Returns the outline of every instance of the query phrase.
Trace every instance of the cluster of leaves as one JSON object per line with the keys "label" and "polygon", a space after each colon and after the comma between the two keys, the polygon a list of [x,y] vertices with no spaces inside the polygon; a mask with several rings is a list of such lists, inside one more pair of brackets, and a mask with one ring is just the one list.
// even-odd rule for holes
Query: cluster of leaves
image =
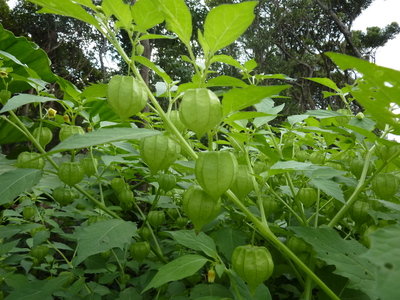
{"label": "cluster of leaves", "polygon": [[[356,58],[334,53],[326,54],[341,70],[354,69],[363,76],[351,86],[340,88],[329,78],[307,78],[330,89],[323,97],[336,96],[342,100],[346,110],[311,110],[304,114],[291,116],[279,126],[269,125],[284,108],[273,101],[289,86],[258,86],[266,79],[291,79],[281,75],[252,75],[257,63],[253,59],[242,64],[227,55],[219,55],[218,51],[234,42],[250,25],[254,18],[255,1],[214,7],[204,20],[204,32],[199,31],[197,37],[203,52],[202,58],[193,56],[191,15],[183,0],[141,0],[130,6],[121,1],[105,0],[97,7],[89,0],[70,1],[30,0],[43,7],[42,12],[60,14],[82,20],[92,25],[108,39],[130,68],[131,76],[116,76],[107,84],[96,84],[80,89],[50,72],[46,54],[26,40],[1,29],[0,42],[7,46],[0,53],[1,144],[29,140],[29,149],[19,148],[9,155],[0,157],[0,204],[2,208],[0,230],[0,297],[7,299],[40,299],[54,297],[60,299],[313,299],[395,299],[400,276],[399,243],[399,189],[400,145],[386,138],[389,133],[400,134],[400,127],[391,106],[398,102],[399,72],[377,66]],[[140,41],[149,38],[164,38],[146,31],[165,21],[168,29],[175,33],[186,47],[189,55],[182,58],[194,67],[191,83],[180,84],[140,53]],[[243,74],[242,80],[224,75],[209,79],[211,65],[216,62],[233,66]],[[156,84],[154,94],[144,83],[135,63],[147,66],[163,80]],[[37,106],[41,117],[34,119],[21,118],[14,112],[23,105]],[[132,42],[133,56],[126,55],[117,38],[118,31],[124,31]],[[47,83],[57,81],[65,95],[59,101],[46,90]],[[244,260],[237,250],[256,251],[263,261]],[[352,115],[350,105],[355,99],[365,107],[365,114]],[[66,110],[62,116],[47,106],[55,100]],[[37,95],[11,95],[23,91],[28,86],[35,90]],[[148,98],[151,113],[142,113],[143,100]],[[161,99],[169,102],[166,111],[158,104]],[[47,146],[50,140],[61,141],[54,147]],[[267,266],[268,270],[257,272],[259,265]]]}

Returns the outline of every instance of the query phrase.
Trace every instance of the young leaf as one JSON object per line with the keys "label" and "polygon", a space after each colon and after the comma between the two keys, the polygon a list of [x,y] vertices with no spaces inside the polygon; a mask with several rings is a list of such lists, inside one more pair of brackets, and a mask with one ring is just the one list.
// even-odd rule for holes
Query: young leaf
{"label": "young leaf", "polygon": [[171,231],[169,232],[178,243],[184,246],[192,249],[198,251],[203,251],[207,255],[216,259],[218,255],[216,250],[216,246],[213,239],[205,234],[204,232],[200,232],[196,235],[194,230],[182,230],[178,231]]}
{"label": "young leaf", "polygon": [[155,0],[155,4],[161,9],[164,15],[165,20],[167,29],[176,33],[181,40],[185,44],[189,46],[192,32],[192,18],[189,10],[184,1],[185,0]]}
{"label": "young leaf", "polygon": [[127,3],[126,5],[122,0],[103,0],[102,5],[102,7],[106,15],[109,16],[114,15],[121,23],[123,27],[128,31],[132,23],[132,17],[130,7]]}
{"label": "young leaf", "polygon": [[204,28],[204,37],[207,43],[210,48],[210,52],[213,54],[217,51],[229,45],[242,35],[248,27],[253,21],[255,17],[253,11],[258,2],[256,1],[249,1],[243,3],[231,5],[221,5],[214,8],[209,12],[206,18]]}
{"label": "young leaf", "polygon": [[296,236],[304,239],[305,241],[313,246],[313,250],[316,251],[316,257],[324,261],[328,264],[336,267],[335,273],[348,278],[349,280],[348,288],[358,289],[364,292],[368,295],[372,295],[374,288],[374,267],[372,263],[362,255],[368,250],[364,246],[354,240],[343,240],[340,236],[337,231],[326,226],[319,227],[321,228],[290,227],[291,230],[294,231]]}
{"label": "young leaf", "polygon": [[135,223],[114,219],[98,222],[82,229],[76,231],[75,235],[78,241],[78,248],[77,255],[73,261],[76,266],[88,257],[92,255],[105,252],[113,248],[118,248],[123,249],[126,245],[130,243],[133,236],[137,236],[137,227]]}
{"label": "young leaf", "polygon": [[334,90],[339,93],[340,91],[340,90],[337,86],[331,79],[327,78],[304,78],[313,81],[325,86]]}
{"label": "young leaf", "polygon": [[222,102],[223,110],[223,115],[226,116],[233,112],[243,109],[258,103],[264,98],[269,97],[276,95],[283,90],[290,86],[285,85],[280,86],[250,86],[241,89],[235,88],[232,89],[224,95]]}
{"label": "young leaf", "polygon": [[140,0],[135,3],[132,7],[132,16],[135,23],[140,29],[140,30],[144,32],[149,29],[164,21],[164,17],[159,8],[154,2],[153,0]]}
{"label": "young leaf", "polygon": [[147,286],[143,291],[144,292],[152,288],[156,288],[170,281],[177,281],[192,275],[196,273],[209,259],[199,255],[186,255],[180,257],[165,265],[160,268],[158,272]]}
{"label": "young leaf", "polygon": [[42,103],[50,101],[54,101],[57,100],[53,98],[34,95],[28,94],[21,94],[11,98],[12,100],[13,101],[8,101],[0,111],[0,113],[2,113],[16,109],[19,107],[29,103]]}
{"label": "young leaf", "polygon": [[30,2],[34,3],[43,7],[38,13],[50,13],[57,14],[78,19],[83,21],[94,26],[99,29],[101,28],[96,18],[91,15],[84,10],[80,5],[75,3],[70,0],[59,1],[51,0],[30,0]]}

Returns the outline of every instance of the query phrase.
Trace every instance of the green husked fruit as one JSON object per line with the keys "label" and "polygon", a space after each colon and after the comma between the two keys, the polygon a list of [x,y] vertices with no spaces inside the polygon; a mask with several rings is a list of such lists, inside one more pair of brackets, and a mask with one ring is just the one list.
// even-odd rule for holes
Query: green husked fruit
{"label": "green husked fruit", "polygon": [[262,202],[264,210],[264,213],[267,219],[276,209],[277,209],[278,205],[274,197],[263,197]]}
{"label": "green husked fruit", "polygon": [[186,91],[182,99],[179,110],[181,120],[187,128],[195,132],[198,138],[200,138],[207,132],[211,130],[219,124],[220,124],[222,117],[222,107],[219,98],[210,90],[202,88],[190,89]]}
{"label": "green husked fruit", "polygon": [[211,151],[209,152],[200,153],[195,166],[195,172],[196,178],[201,187],[214,199],[218,200],[222,194],[226,192],[233,185],[238,168],[237,160],[232,153],[225,151]]}
{"label": "green husked fruit", "polygon": [[388,146],[384,145],[382,146],[376,147],[375,152],[378,157],[384,161],[388,161],[396,152],[400,151],[400,145],[398,144],[394,144],[396,145]]}
{"label": "green husked fruit", "polygon": [[186,192],[182,201],[183,207],[184,212],[192,222],[197,233],[207,224],[214,220],[219,214],[221,209],[221,201],[219,200],[217,201],[214,199],[199,186],[192,185]]}
{"label": "green husked fruit", "polygon": [[174,140],[165,135],[156,135],[148,137],[142,139],[140,145],[140,155],[142,159],[148,166],[153,174],[154,174],[160,170],[167,169],[170,165],[176,161],[180,154],[181,149],[178,143]]}
{"label": "green husked fruit", "polygon": [[230,187],[232,191],[239,199],[243,199],[252,191],[254,187],[253,182],[253,177],[248,170],[248,169],[246,165],[239,165],[237,171],[235,178],[235,179]]}
{"label": "green husked fruit", "polygon": [[11,98],[12,94],[10,91],[6,90],[1,90],[0,93],[0,103],[3,105],[5,105],[10,98]]}
{"label": "green husked fruit", "polygon": [[148,214],[147,219],[151,226],[156,229],[160,227],[165,221],[165,213],[162,211],[150,211]]}
{"label": "green husked fruit", "polygon": [[286,243],[287,247],[296,255],[302,252],[310,253],[312,250],[312,246],[304,241],[303,239],[293,236],[289,238]]}
{"label": "green husked fruit", "polygon": [[53,191],[52,195],[54,200],[58,203],[63,206],[71,204],[77,196],[74,190],[71,188],[67,186],[66,187],[60,186],[56,188]]}
{"label": "green husked fruit", "polygon": [[53,137],[53,133],[52,132],[48,127],[36,127],[33,132],[33,136],[37,139],[39,143],[43,148],[47,146],[46,145],[50,143]]}
{"label": "green husked fruit", "polygon": [[117,177],[111,180],[111,185],[112,189],[116,192],[120,192],[126,185],[125,180],[121,178]]}
{"label": "green husked fruit", "polygon": [[[361,176],[364,166],[365,160],[360,158],[355,158],[350,161],[350,170],[352,174],[356,176],[356,177],[358,180]],[[372,173],[373,169],[373,165],[370,163],[369,162],[367,173],[366,175],[370,175]]]}
{"label": "green husked fruit", "polygon": [[25,151],[20,153],[17,158],[17,166],[20,168],[28,168],[39,169],[43,169],[45,165],[45,161],[43,157],[42,156],[41,158],[39,153]]}
{"label": "green husked fruit", "polygon": [[49,248],[45,245],[39,245],[35,247],[31,250],[31,256],[40,261],[49,253]]}
{"label": "green husked fruit", "polygon": [[138,80],[131,76],[114,75],[110,81],[107,88],[107,101],[110,106],[115,113],[122,119],[120,120],[125,120],[134,115],[138,113],[146,107],[147,101],[147,87],[143,82]]}
{"label": "green husked fruit", "polygon": [[312,206],[318,199],[318,193],[316,189],[311,187],[302,187],[304,188],[300,188],[297,194],[297,196],[300,202],[302,202],[305,207],[308,208]]}
{"label": "green husked fruit", "polygon": [[121,207],[126,210],[131,208],[132,207],[135,200],[134,195],[132,191],[129,187],[125,186],[122,190],[118,192],[117,197],[120,202]]}
{"label": "green husked fruit", "polygon": [[142,242],[136,242],[131,244],[130,247],[130,253],[133,259],[134,259],[140,263],[149,255],[150,251],[150,244],[146,241]]}
{"label": "green husked fruit", "polygon": [[314,164],[321,165],[325,163],[325,155],[319,152],[312,152],[309,157],[310,162]]}
{"label": "green husked fruit", "polygon": [[305,162],[309,157],[309,155],[307,151],[303,150],[295,152],[295,157],[297,160],[297,161],[301,162]]}
{"label": "green husked fruit", "polygon": [[180,228],[186,228],[188,221],[189,220],[185,217],[178,217],[176,221],[177,226]]}
{"label": "green husked fruit", "polygon": [[[174,110],[170,112],[169,117],[170,120],[177,129],[178,131],[182,133],[186,128],[186,127],[183,123],[180,118],[179,111]],[[172,132],[172,130],[167,124],[165,127],[166,131],[167,130],[171,132]]]}
{"label": "green husked fruit", "polygon": [[82,127],[73,125],[67,125],[62,127],[59,133],[59,137],[60,141],[62,141],[76,134],[80,134],[81,135],[85,133]]}
{"label": "green husked fruit", "polygon": [[363,201],[357,200],[350,208],[348,212],[351,218],[356,224],[357,225],[361,225],[367,222],[371,217],[368,213],[368,211],[371,207],[369,203]]}
{"label": "green husked fruit", "polygon": [[84,170],[82,164],[79,162],[64,162],[59,166],[58,175],[60,179],[60,180],[70,186],[72,186],[82,181],[84,177]]}
{"label": "green husked fruit", "polygon": [[144,239],[148,241],[152,238],[152,231],[149,227],[145,226],[141,228],[139,232],[140,236]]}
{"label": "green husked fruit", "polygon": [[84,173],[89,177],[95,174],[98,165],[98,161],[95,157],[92,161],[92,158],[88,157],[89,158],[83,158],[81,161],[82,164],[84,169]]}
{"label": "green husked fruit", "polygon": [[246,246],[240,246],[235,249],[232,255],[232,265],[234,270],[248,285],[252,296],[253,296],[258,286],[268,279],[272,275],[274,268],[274,264],[270,253],[267,248],[248,245]]}
{"label": "green husked fruit", "polygon": [[25,220],[28,220],[35,216],[36,211],[34,207],[30,206],[26,206],[26,208],[25,206],[22,213]]}
{"label": "green husked fruit", "polygon": [[175,188],[176,184],[176,179],[175,175],[169,174],[160,174],[158,181],[157,179],[160,189],[161,189],[165,192],[167,192]]}
{"label": "green husked fruit", "polygon": [[390,173],[380,173],[375,176],[372,181],[372,189],[376,195],[380,198],[384,200],[388,200],[394,196],[397,193],[399,189],[399,180],[394,174]]}

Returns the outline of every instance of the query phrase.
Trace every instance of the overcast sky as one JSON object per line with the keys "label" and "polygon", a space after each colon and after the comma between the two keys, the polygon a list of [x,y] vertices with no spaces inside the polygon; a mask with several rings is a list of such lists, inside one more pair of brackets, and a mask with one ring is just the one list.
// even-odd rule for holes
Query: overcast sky
{"label": "overcast sky", "polygon": [[[364,30],[368,27],[377,26],[384,27],[393,22],[398,22],[400,25],[400,0],[374,0],[373,4],[357,19],[353,25],[353,30]],[[397,36],[397,38],[388,42],[385,47],[378,49],[376,59],[376,63],[379,65],[395,69],[400,70],[400,36]],[[12,8],[16,0],[9,0],[9,4]]]}

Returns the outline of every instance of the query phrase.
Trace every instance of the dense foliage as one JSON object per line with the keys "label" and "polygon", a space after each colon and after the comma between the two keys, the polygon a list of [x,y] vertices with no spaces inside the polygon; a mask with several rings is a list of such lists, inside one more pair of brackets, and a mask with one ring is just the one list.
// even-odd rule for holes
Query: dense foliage
{"label": "dense foliage", "polygon": [[[342,102],[341,109],[317,109],[289,116],[278,125],[272,125],[285,106],[277,103],[296,79],[280,74],[258,75],[256,59],[241,61],[220,52],[240,38],[251,25],[261,4],[255,1],[216,6],[208,12],[200,31],[192,32],[192,14],[183,0],[139,0],[132,6],[121,1],[105,0],[98,7],[89,0],[30,0],[43,7],[41,13],[71,17],[91,25],[106,38],[129,68],[128,73],[113,76],[108,83],[97,83],[79,88],[51,71],[47,54],[25,38],[0,28],[0,145],[14,144],[14,149],[0,158],[0,204],[1,208],[0,239],[0,299],[218,299],[396,299],[400,277],[399,226],[399,143],[386,139],[389,133],[400,134],[400,126],[392,105],[399,104],[400,73],[351,56],[329,52],[324,59],[338,67],[335,74],[351,69],[361,77],[342,87],[326,76],[304,78],[327,89],[317,97],[334,97]],[[193,74],[189,82],[174,81],[169,74],[144,55],[143,40],[172,38],[150,31],[161,23],[185,46],[182,59]],[[149,87],[139,69],[145,65],[159,81]],[[216,74],[214,65],[235,69],[235,76]],[[36,109],[38,116],[29,118],[19,113],[24,106]],[[64,96],[59,100],[48,88],[54,83],[58,84]],[[356,101],[366,109],[363,113],[352,114],[352,104]],[[121,44],[121,31],[131,43],[127,54]],[[63,109],[61,114],[52,107],[55,101]],[[21,93],[29,88],[35,92],[28,94]]]}

